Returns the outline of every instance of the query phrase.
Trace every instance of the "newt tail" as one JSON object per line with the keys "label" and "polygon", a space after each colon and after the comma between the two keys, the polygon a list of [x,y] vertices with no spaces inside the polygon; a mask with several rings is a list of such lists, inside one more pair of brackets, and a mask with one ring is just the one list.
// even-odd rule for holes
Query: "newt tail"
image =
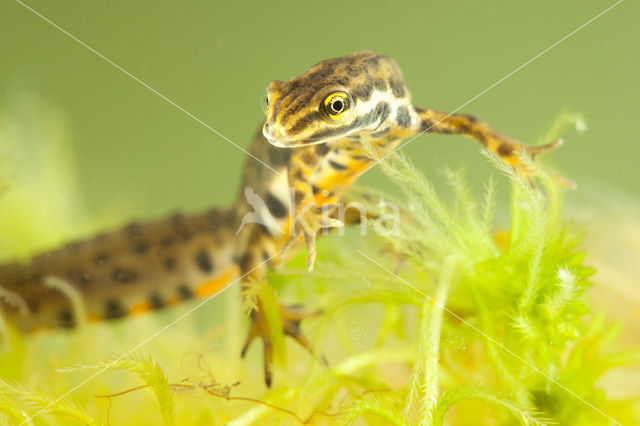
{"label": "newt tail", "polygon": [[212,210],[203,214],[187,216],[175,215],[168,219],[141,224],[135,223],[115,232],[104,234],[90,240],[69,244],[63,248],[36,256],[26,264],[14,263],[0,266],[0,283],[2,287],[2,309],[5,316],[25,332],[51,327],[72,328],[79,320],[72,306],[68,286],[80,294],[89,321],[116,319],[174,305],[181,301],[214,293],[239,276],[239,268],[232,258],[234,234],[230,228],[232,211]]}

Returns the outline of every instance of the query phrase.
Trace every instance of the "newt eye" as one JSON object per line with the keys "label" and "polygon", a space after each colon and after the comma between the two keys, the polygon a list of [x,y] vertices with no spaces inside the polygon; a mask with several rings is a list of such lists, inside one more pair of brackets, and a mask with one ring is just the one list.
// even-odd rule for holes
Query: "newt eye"
{"label": "newt eye", "polygon": [[324,110],[328,117],[334,120],[339,120],[343,118],[344,114],[348,111],[350,107],[350,103],[348,93],[339,91],[341,92],[334,92],[330,94],[325,98],[323,102],[323,106]]}

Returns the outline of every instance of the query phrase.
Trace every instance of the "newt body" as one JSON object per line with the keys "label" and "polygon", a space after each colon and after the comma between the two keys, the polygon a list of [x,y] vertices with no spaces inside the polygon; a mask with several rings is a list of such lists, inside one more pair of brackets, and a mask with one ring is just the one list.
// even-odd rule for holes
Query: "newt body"
{"label": "newt body", "polygon": [[[249,157],[244,172],[243,189],[235,205],[229,210],[214,210],[198,215],[180,216],[145,224],[139,224],[35,257],[27,264],[9,264],[0,267],[3,313],[23,330],[28,331],[43,326],[71,327],[77,322],[67,294],[50,284],[51,277],[72,285],[82,295],[90,320],[113,319],[175,304],[184,299],[216,293],[232,280],[242,276],[246,279],[264,279],[267,268],[287,257],[304,242],[308,252],[308,268],[312,270],[315,258],[315,238],[321,228],[341,225],[338,219],[324,217],[322,210],[340,201],[349,185],[374,162],[364,144],[373,148],[380,157],[388,154],[407,138],[423,133],[461,134],[473,138],[516,168],[520,167],[518,152],[534,155],[556,148],[558,142],[540,147],[531,147],[499,133],[482,121],[470,115],[445,113],[414,107],[400,69],[393,59],[367,51],[321,62],[287,82],[273,81],[268,88],[266,120],[251,146],[251,153],[276,170],[278,175]],[[261,336],[265,344],[267,382],[270,378],[270,343],[259,305],[252,314],[253,322],[250,337]],[[286,332],[305,344],[297,326],[299,319],[288,318],[285,311],[284,326]],[[252,197],[263,202],[250,203]]]}

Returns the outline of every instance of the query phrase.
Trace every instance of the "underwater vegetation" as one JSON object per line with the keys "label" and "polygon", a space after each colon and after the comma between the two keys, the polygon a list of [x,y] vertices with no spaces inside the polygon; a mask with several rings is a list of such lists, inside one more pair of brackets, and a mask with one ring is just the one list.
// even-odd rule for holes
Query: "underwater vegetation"
{"label": "underwater vegetation", "polygon": [[[323,313],[304,322],[304,332],[319,352],[311,355],[273,330],[277,362],[274,387],[267,389],[262,381],[259,344],[252,346],[245,361],[239,357],[246,327],[238,285],[231,288],[179,322],[172,323],[193,305],[112,324],[84,324],[74,333],[52,332],[23,337],[5,323],[0,363],[0,421],[4,424],[206,424],[328,424],[463,425],[470,424],[581,425],[638,424],[638,397],[615,397],[599,382],[607,372],[640,363],[640,351],[617,340],[621,328],[589,305],[588,292],[594,270],[584,263],[583,230],[564,214],[564,189],[556,177],[542,166],[529,163],[535,187],[486,151],[485,156],[502,174],[488,181],[482,194],[472,192],[462,172],[445,171],[446,188],[438,188],[399,153],[383,161],[379,167],[399,187],[393,196],[367,188],[354,189],[353,196],[371,212],[383,214],[378,199],[393,200],[400,208],[401,219],[395,229],[364,238],[353,229],[344,236],[332,234],[319,242],[320,260],[313,275],[306,272],[304,253],[268,275],[270,284],[255,282],[252,289],[278,321],[276,291],[285,302],[302,304]],[[501,212],[497,194],[500,181],[508,190],[509,205]],[[17,213],[0,217],[0,230],[20,220]],[[550,133],[559,132],[570,117],[562,115]],[[498,226],[497,212],[509,219]],[[161,328],[164,332],[147,342]]]}

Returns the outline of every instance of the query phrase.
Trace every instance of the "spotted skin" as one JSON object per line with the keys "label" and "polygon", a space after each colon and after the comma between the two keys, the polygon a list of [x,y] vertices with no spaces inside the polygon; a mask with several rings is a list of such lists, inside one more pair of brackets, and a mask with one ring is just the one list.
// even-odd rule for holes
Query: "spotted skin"
{"label": "spotted skin", "polygon": [[24,302],[23,310],[3,299],[3,313],[25,331],[57,325],[67,328],[77,323],[68,295],[62,290],[48,285],[47,279],[57,278],[65,281],[81,294],[90,321],[119,318],[169,306],[193,296],[201,286],[233,270],[236,277],[238,268],[232,261],[232,244],[233,234],[229,228],[233,215],[231,211],[215,210],[201,215],[173,217],[169,219],[143,224],[133,224],[119,231],[99,236],[92,240],[67,245],[63,248],[37,256],[26,264],[16,263],[0,266],[0,280],[3,290],[19,295]]}
{"label": "spotted skin", "polygon": [[[397,63],[389,57],[366,51],[320,62],[287,82],[274,80],[268,87],[266,118],[251,147],[251,154],[272,167],[278,175],[249,157],[244,171],[242,188],[249,187],[265,202],[256,212],[241,192],[233,208],[189,216],[177,215],[161,221],[131,225],[121,230],[35,257],[29,263],[0,266],[0,286],[4,288],[3,309],[24,330],[31,330],[44,325],[70,327],[77,323],[66,294],[46,284],[46,277],[57,277],[69,283],[84,299],[90,320],[113,319],[170,306],[182,300],[213,294],[238,277],[263,280],[268,267],[288,257],[299,247],[306,243],[309,271],[315,263],[315,239],[319,229],[343,225],[336,217],[322,217],[322,209],[332,212],[332,206],[342,198],[347,187],[374,162],[365,143],[381,157],[391,152],[402,140],[423,133],[459,134],[472,138],[525,174],[518,153],[539,154],[559,146],[558,142],[539,147],[531,147],[498,132],[479,119],[465,114],[449,114],[413,106],[410,94]],[[258,300],[258,308],[252,312],[253,325],[249,335],[262,337],[265,347],[265,377],[270,383],[272,352],[264,312]],[[283,326],[286,333],[308,346],[299,332],[300,315],[284,313]],[[235,233],[247,213],[257,214],[261,223],[276,223],[284,233],[251,221]],[[25,303],[7,303],[15,298]]]}

